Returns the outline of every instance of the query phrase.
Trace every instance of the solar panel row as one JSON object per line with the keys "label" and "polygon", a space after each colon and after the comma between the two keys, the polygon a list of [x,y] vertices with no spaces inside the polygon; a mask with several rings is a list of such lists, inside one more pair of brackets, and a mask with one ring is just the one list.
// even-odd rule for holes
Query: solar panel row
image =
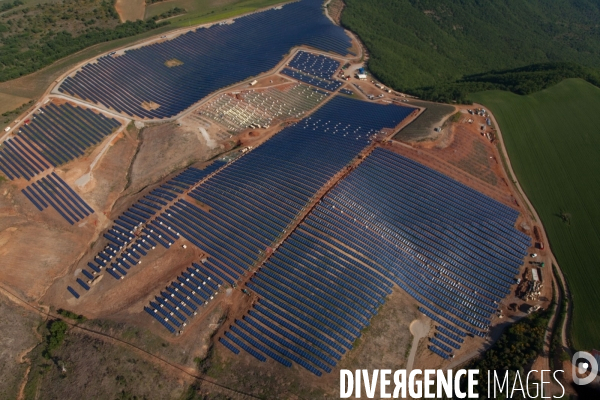
{"label": "solar panel row", "polygon": [[[28,162],[33,163],[36,159],[39,165],[43,160],[45,165],[49,164],[55,167],[82,156],[88,148],[98,143],[120,126],[119,122],[102,114],[95,113],[89,109],[85,109],[66,103],[59,105],[51,103],[47,106],[42,107],[30,123],[21,126],[17,136],[22,146],[32,153]],[[43,157],[36,157],[38,153]]]}
{"label": "solar panel row", "polygon": [[160,314],[164,321],[163,325],[171,332],[175,334],[176,328],[180,329],[186,326],[189,317],[197,315],[198,307],[206,305],[218,294],[218,291],[223,282],[221,278],[222,274],[212,263],[206,261],[199,264],[195,263],[185,271],[174,281],[162,291],[160,292],[160,296],[155,296],[154,300],[149,302],[148,309],[156,315]]}
{"label": "solar panel row", "polygon": [[72,225],[89,215],[91,215],[94,211],[77,193],[56,174],[52,173],[40,179],[23,189],[22,192],[39,211],[42,211],[50,205],[68,222]]}
{"label": "solar panel row", "polygon": [[296,71],[289,68],[285,68],[280,72],[283,74],[291,77],[300,81],[332,92],[338,89],[342,84],[342,82],[335,80],[328,80],[314,77],[308,74],[301,72]]}

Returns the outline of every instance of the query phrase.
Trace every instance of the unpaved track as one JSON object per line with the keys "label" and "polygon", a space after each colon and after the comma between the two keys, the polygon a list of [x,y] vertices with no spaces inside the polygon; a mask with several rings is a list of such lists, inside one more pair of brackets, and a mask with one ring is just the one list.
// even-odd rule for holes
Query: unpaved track
{"label": "unpaved track", "polygon": [[[565,293],[565,298],[568,302],[567,314],[564,320],[561,329],[562,335],[562,344],[565,348],[569,349],[567,341],[567,325],[572,312],[572,301],[568,300],[571,298],[567,284],[561,269],[549,245],[546,232],[541,219],[537,213],[532,203],[530,202],[520,184],[514,171],[508,154],[505,146],[504,141],[500,127],[493,114],[486,108],[493,123],[496,128],[499,146],[498,147],[506,162],[505,166],[508,170],[510,180],[515,192],[527,206],[533,218],[537,223],[541,229],[543,235],[542,239],[546,244],[551,261],[555,265],[557,273]],[[545,368],[549,369],[550,342],[549,338],[551,334],[553,324],[557,314],[560,310],[560,300],[555,310],[554,314],[550,320],[544,343],[544,348],[539,357],[545,359],[541,361]],[[559,283],[551,267],[552,280],[555,285]],[[482,105],[478,104],[474,104],[475,107],[485,107]]]}
{"label": "unpaved track", "polygon": [[160,364],[165,365],[175,372],[200,381],[203,383],[228,392],[232,399],[259,399],[258,397],[232,389],[214,382],[206,377],[197,374],[194,369],[173,363],[163,358],[153,354],[131,343],[108,334],[75,324],[59,315],[54,314],[37,305],[31,303],[21,298],[10,290],[0,287],[0,291],[12,300],[25,307],[33,310],[45,319],[49,318],[62,320],[69,325],[70,329],[77,329],[88,335],[93,336],[117,345],[125,345],[141,357],[143,357]]}
{"label": "unpaved track", "polygon": [[410,324],[409,329],[413,336],[413,340],[410,352],[408,357],[406,369],[408,374],[412,370],[418,346],[420,340],[428,335],[430,330],[430,321],[427,317],[427,319],[419,319],[415,320]]}

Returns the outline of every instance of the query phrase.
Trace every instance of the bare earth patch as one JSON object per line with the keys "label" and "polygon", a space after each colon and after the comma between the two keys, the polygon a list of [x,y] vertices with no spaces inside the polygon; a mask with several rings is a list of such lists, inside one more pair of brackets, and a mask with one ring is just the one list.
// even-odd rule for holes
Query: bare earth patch
{"label": "bare earth patch", "polygon": [[173,58],[174,59],[167,60],[164,65],[170,68],[179,66],[184,64],[183,62],[177,59]]}
{"label": "bare earth patch", "polygon": [[218,154],[218,149],[212,150],[208,149],[206,142],[201,136],[197,127],[187,126],[178,127],[174,124],[163,124],[144,128],[141,134],[141,145],[131,168],[130,179],[130,192],[136,192],[148,185],[157,181],[171,173],[198,161],[205,161]]}
{"label": "bare earth patch", "polygon": [[160,107],[160,104],[158,104],[152,101],[145,101],[141,103],[141,105],[142,107],[147,110],[150,111],[157,109]]}
{"label": "bare earth patch", "polygon": [[94,234],[93,225],[97,215],[86,218],[87,224],[70,225],[52,208],[40,212],[32,205],[14,184],[5,182],[0,184],[0,253],[0,281],[4,287],[9,288],[17,294],[28,299],[38,299],[53,282],[53,278],[64,274],[69,266],[82,254]]}
{"label": "bare earth patch", "polygon": [[145,9],[146,7],[145,0],[116,0],[115,4],[115,8],[120,17],[122,22],[129,21],[144,20]]}

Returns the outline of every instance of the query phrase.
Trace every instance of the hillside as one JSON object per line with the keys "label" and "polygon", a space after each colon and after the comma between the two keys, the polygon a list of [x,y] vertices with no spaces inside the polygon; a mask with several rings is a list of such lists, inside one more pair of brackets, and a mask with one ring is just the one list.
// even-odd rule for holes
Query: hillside
{"label": "hillside", "polygon": [[21,1],[9,10],[0,14],[0,82],[7,81],[36,71],[62,58],[98,43],[136,35],[163,26],[167,22],[158,24],[155,20],[121,23],[112,3],[105,0],[65,0],[61,2],[35,2],[30,0],[26,2]]}
{"label": "hillside", "polygon": [[597,206],[597,200],[600,195],[600,180],[596,174],[600,167],[600,162],[597,155],[600,144],[600,115],[596,112],[600,105],[600,89],[579,79],[571,79],[529,96],[518,96],[509,92],[491,91],[473,94],[470,98],[492,110],[500,124],[509,156],[520,183],[542,219],[554,253],[567,279],[574,301],[574,310],[572,336],[574,347],[589,350],[600,346],[600,322],[596,317],[600,302],[600,277],[597,273],[597,261],[600,257],[600,236],[597,231],[600,224],[600,210]]}
{"label": "hillside", "polygon": [[600,12],[600,3],[589,0],[526,0],[520,1],[492,0],[484,2],[472,0],[345,0],[347,6],[342,15],[342,24],[358,34],[370,51],[369,69],[381,80],[395,89],[410,90],[456,80],[466,75],[483,73],[494,70],[511,69],[539,63],[569,61],[592,67],[600,65],[600,40],[598,40]]}

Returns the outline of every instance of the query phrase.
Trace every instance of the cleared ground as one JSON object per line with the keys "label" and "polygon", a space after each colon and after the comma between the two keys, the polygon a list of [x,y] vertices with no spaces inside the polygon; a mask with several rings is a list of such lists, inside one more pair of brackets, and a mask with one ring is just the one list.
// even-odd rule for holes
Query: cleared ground
{"label": "cleared ground", "polygon": [[536,94],[521,97],[507,92],[495,91],[472,94],[473,100],[490,108],[494,113],[502,131],[511,162],[521,184],[542,219],[554,252],[567,278],[574,301],[572,338],[575,348],[588,350],[600,347],[600,321],[597,317],[600,304],[600,276],[597,272],[597,263],[600,258],[600,236],[597,229],[600,224],[600,209],[597,204],[600,193],[600,179],[597,174],[600,169],[598,154],[600,143],[598,128],[600,124],[600,89],[581,80],[571,79]]}
{"label": "cleared ground", "polygon": [[140,145],[131,168],[128,187],[130,193],[134,193],[164,177],[174,171],[179,170],[197,161],[206,161],[224,150],[219,146],[214,149],[210,149],[197,127],[195,128],[184,126],[179,127],[174,124],[165,124],[146,128],[142,131]]}
{"label": "cleared ground", "polygon": [[115,8],[118,13],[120,17],[121,21],[134,21],[139,19],[142,20],[144,19],[146,5],[145,0],[116,0],[115,4]]}

